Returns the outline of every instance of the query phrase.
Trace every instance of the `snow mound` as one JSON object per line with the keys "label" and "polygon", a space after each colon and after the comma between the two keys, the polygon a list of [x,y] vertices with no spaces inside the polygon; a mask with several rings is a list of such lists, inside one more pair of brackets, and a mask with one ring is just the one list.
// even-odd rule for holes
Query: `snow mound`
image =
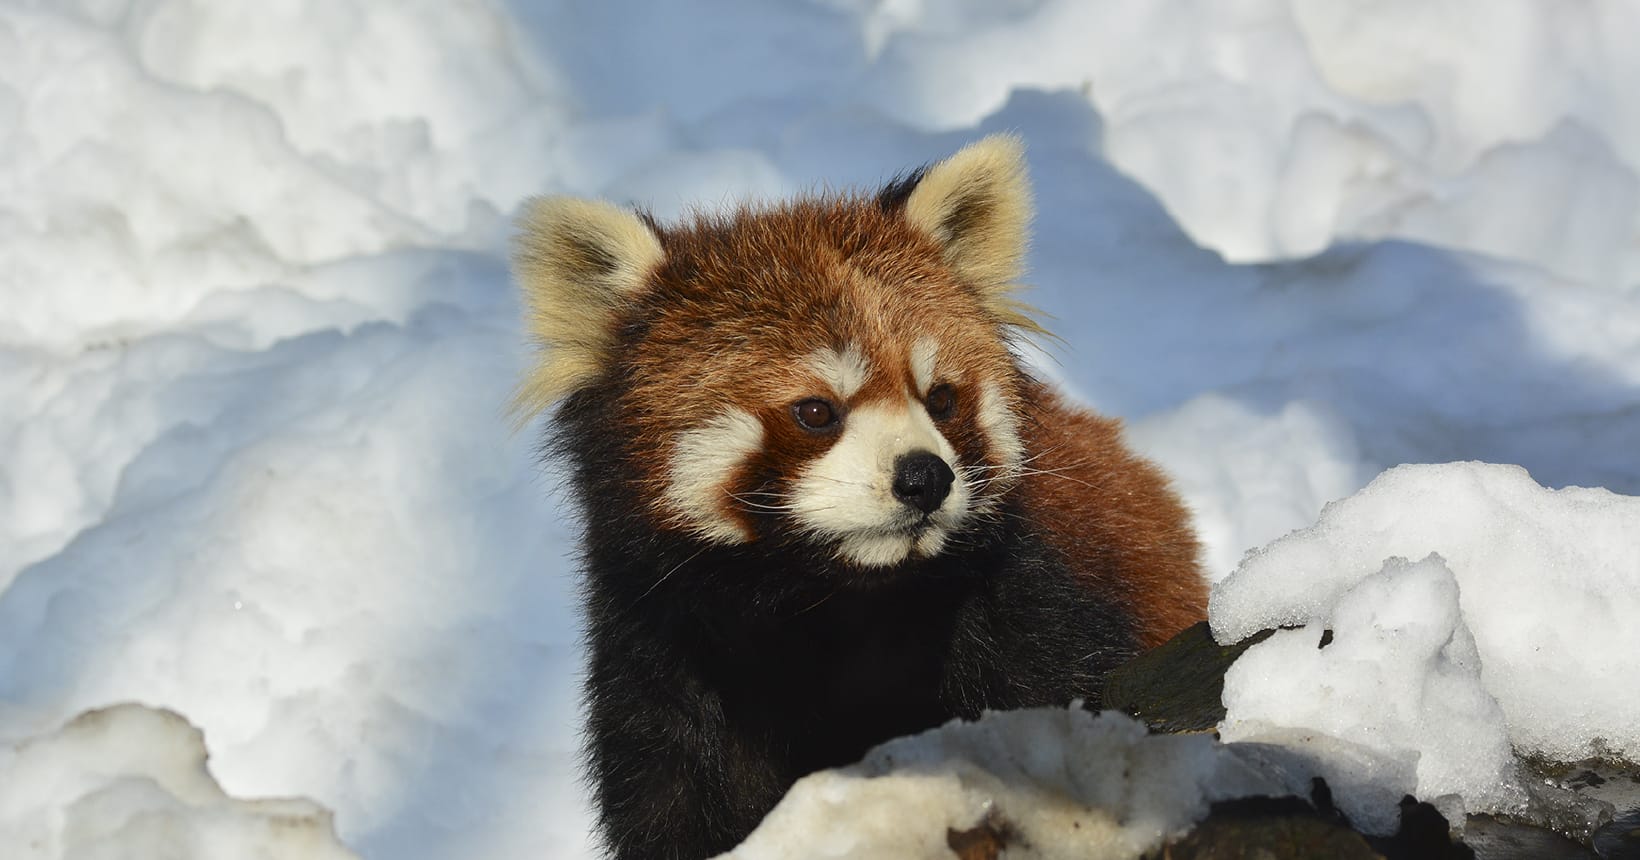
{"label": "snow mound", "polygon": [[[1399,819],[1394,802],[1407,793],[1429,801],[1460,795],[1465,807],[1445,806],[1449,820],[1461,820],[1461,812],[1518,813],[1524,808],[1526,793],[1517,782],[1502,710],[1480,681],[1480,655],[1459,610],[1457,580],[1438,555],[1412,564],[1397,558],[1340,596],[1327,618],[1296,630],[1282,630],[1249,649],[1226,673],[1224,701],[1228,713],[1219,730],[1223,741],[1260,741],[1311,752],[1335,790],[1340,808],[1359,826],[1378,835],[1392,833]],[[1340,753],[1343,743],[1357,746],[1347,756]],[[1322,648],[1324,630],[1332,630],[1332,638]]]}
{"label": "snow mound", "polygon": [[1520,467],[1461,463],[1405,466],[1389,470],[1352,497],[1326,506],[1318,522],[1253,553],[1212,591],[1210,617],[1215,638],[1226,643],[1271,627],[1329,623],[1340,615],[1346,594],[1380,571],[1389,557],[1420,558],[1438,552],[1454,577],[1459,618],[1473,634],[1482,684],[1501,707],[1515,748],[1565,761],[1610,754],[1640,761],[1640,687],[1632,683],[1635,656],[1640,649],[1640,531],[1640,500],[1599,489],[1544,489]]}
{"label": "snow mound", "polygon": [[743,845],[723,856],[737,860],[786,860],[834,858],[951,858],[948,831],[967,831],[989,823],[1009,834],[1007,856],[1013,860],[1036,858],[1130,858],[1159,846],[1164,839],[1186,833],[1217,801],[1259,794],[1286,794],[1286,789],[1205,736],[1150,735],[1143,724],[1115,711],[1095,715],[1076,707],[991,713],[975,723],[954,722],[919,735],[891,741],[873,749],[859,765],[814,774],[798,782]]}
{"label": "snow mound", "polygon": [[0,839],[8,858],[23,860],[159,857],[186,860],[232,857],[247,860],[345,860],[358,857],[337,841],[330,812],[305,799],[238,800],[227,795],[208,772],[203,734],[175,712],[125,704],[83,713],[57,731],[0,748]]}

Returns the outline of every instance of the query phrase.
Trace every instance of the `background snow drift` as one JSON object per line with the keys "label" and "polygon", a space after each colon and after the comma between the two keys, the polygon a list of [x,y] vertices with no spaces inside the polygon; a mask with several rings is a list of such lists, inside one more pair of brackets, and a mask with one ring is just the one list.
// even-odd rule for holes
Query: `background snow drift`
{"label": "background snow drift", "polygon": [[[575,768],[577,651],[570,536],[554,472],[538,470],[530,433],[510,435],[500,413],[524,353],[505,261],[509,216],[525,196],[552,191],[647,203],[665,217],[690,206],[876,182],[995,130],[1024,135],[1040,203],[1030,280],[1063,345],[1047,345],[1041,368],[1096,408],[1128,419],[1133,442],[1167,466],[1197,512],[1213,577],[1397,463],[1477,459],[1523,465],[1539,484],[1640,491],[1640,100],[1639,7],[1621,0],[1570,5],[1549,0],[1175,0],[1143,4],[1042,0],[711,0],[705,3],[301,0],[0,0],[0,771],[21,761],[17,746],[85,710],[128,700],[174,709],[203,730],[214,775],[234,797],[304,795],[333,810],[341,840],[364,857],[577,856],[591,851]],[[0,844],[23,845],[25,808],[0,803]]]}

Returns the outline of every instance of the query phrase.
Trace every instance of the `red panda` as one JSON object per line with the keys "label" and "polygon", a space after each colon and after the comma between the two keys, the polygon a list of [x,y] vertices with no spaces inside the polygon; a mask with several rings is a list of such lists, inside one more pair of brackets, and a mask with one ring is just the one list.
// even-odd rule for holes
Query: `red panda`
{"label": "red panda", "polygon": [[831,194],[689,217],[674,226],[602,202],[546,197],[527,204],[513,256],[530,335],[544,350],[518,386],[521,417],[553,409],[547,447],[565,462],[582,524],[586,637],[586,763],[607,848],[617,858],[702,858],[733,848],[801,775],[858,760],[874,744],[988,710],[1099,701],[1103,676],[1115,665],[1205,616],[1205,591],[1188,514],[1159,471],[1123,446],[1118,424],[1067,404],[1021,364],[1019,338],[1041,330],[1016,295],[1032,202],[1018,139],[994,135],[870,194]]}

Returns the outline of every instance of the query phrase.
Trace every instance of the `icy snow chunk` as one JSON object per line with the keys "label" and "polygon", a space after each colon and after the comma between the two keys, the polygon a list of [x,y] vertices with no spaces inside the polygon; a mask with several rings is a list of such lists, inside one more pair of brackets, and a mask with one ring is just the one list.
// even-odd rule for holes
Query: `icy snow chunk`
{"label": "icy snow chunk", "polygon": [[[1255,740],[1281,744],[1314,754],[1342,809],[1358,826],[1381,835],[1394,831],[1398,818],[1395,802],[1406,792],[1429,801],[1459,794],[1469,812],[1511,812],[1520,811],[1526,795],[1516,781],[1502,709],[1481,683],[1479,654],[1459,610],[1459,583],[1438,555],[1412,564],[1397,558],[1338,598],[1328,617],[1296,630],[1282,630],[1249,649],[1226,674],[1224,702],[1228,713],[1219,731],[1225,741]],[[1415,772],[1413,783],[1386,775],[1398,766]],[[1349,790],[1353,785],[1376,785],[1390,796]],[[1360,748],[1341,755],[1339,742]],[[1330,643],[1320,648],[1326,629],[1333,631]]]}
{"label": "icy snow chunk", "polygon": [[1461,620],[1473,634],[1483,686],[1500,704],[1514,746],[1564,761],[1613,754],[1640,761],[1640,686],[1633,683],[1636,654],[1640,653],[1640,500],[1597,489],[1539,487],[1520,467],[1461,463],[1397,467],[1384,473],[1356,495],[1327,506],[1318,522],[1248,556],[1234,573],[1213,588],[1209,615],[1216,639],[1228,643],[1269,627],[1329,623],[1338,617],[1340,598],[1381,570],[1387,557],[1420,558],[1438,551],[1455,579]]}
{"label": "icy snow chunk", "polygon": [[238,800],[225,794],[206,768],[207,753],[202,733],[173,712],[126,704],[83,713],[55,732],[0,748],[0,839],[10,859],[23,860],[161,857],[183,860],[233,857],[248,860],[344,860],[358,856],[337,841],[329,811],[305,799]]}
{"label": "icy snow chunk", "polygon": [[1143,724],[1114,711],[1095,716],[1076,707],[991,713],[975,723],[958,722],[878,746],[857,766],[816,773],[798,782],[752,836],[725,857],[747,860],[783,858],[950,858],[947,830],[966,831],[988,821],[1001,821],[1019,837],[1008,847],[1009,858],[1132,858],[1187,830],[1206,815],[1211,803],[1236,797],[1286,793],[1285,788],[1204,735],[1149,735]]}

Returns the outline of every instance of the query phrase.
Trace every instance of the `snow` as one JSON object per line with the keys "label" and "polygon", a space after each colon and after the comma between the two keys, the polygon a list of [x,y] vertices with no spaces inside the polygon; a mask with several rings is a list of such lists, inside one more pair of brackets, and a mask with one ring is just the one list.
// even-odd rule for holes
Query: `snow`
{"label": "snow", "polygon": [[[1341,731],[1317,721],[1389,718],[1388,708],[1418,707],[1418,696],[1394,697],[1395,683],[1421,683],[1424,707],[1474,709],[1474,691],[1447,689],[1460,669],[1477,679],[1499,710],[1468,733],[1472,741],[1507,724],[1509,741],[1521,751],[1567,761],[1609,754],[1640,762],[1640,689],[1627,682],[1640,647],[1640,535],[1640,498],[1586,488],[1544,489],[1517,467],[1457,462],[1435,466],[1404,466],[1387,471],[1358,493],[1325,508],[1318,522],[1252,554],[1212,592],[1210,616],[1216,638],[1228,642],[1269,627],[1304,625],[1251,648],[1226,682],[1227,737],[1241,718]],[[1363,689],[1346,707],[1331,707],[1321,698],[1299,705],[1297,694],[1326,686],[1330,695],[1351,696],[1331,676],[1334,667],[1367,658],[1356,653],[1355,636],[1382,667],[1394,660],[1413,661]],[[1396,739],[1379,730],[1386,744],[1440,756],[1463,747],[1434,737]],[[1426,597],[1396,596],[1396,582],[1415,588],[1404,559],[1418,559]],[[1334,629],[1335,643],[1296,662],[1302,642],[1315,643],[1326,626]],[[1434,710],[1422,722],[1458,727],[1466,721]],[[1357,673],[1352,684],[1372,680]],[[1285,710],[1314,707],[1313,714]]]}
{"label": "snow", "polygon": [[0,842],[16,860],[62,857],[90,859],[131,857],[133,853],[186,860],[231,857],[261,860],[356,860],[357,856],[336,840],[330,813],[308,801],[297,799],[238,800],[227,796],[206,770],[207,749],[200,731],[176,713],[127,704],[86,712],[52,733],[0,747],[0,763],[9,777],[0,784]]}
{"label": "snow", "polygon": [[[1278,632],[1248,650],[1226,673],[1224,701],[1227,712],[1219,734],[1226,742],[1262,741],[1314,752],[1331,784],[1376,783],[1380,797],[1344,789],[1335,794],[1341,810],[1360,827],[1386,836],[1397,828],[1394,800],[1405,793],[1434,801],[1458,795],[1465,805],[1444,810],[1456,822],[1464,811],[1515,814],[1525,811],[1526,793],[1516,782],[1513,758],[1501,708],[1481,683],[1481,657],[1458,608],[1458,581],[1437,554],[1413,564],[1397,558],[1338,598],[1325,625],[1334,635],[1323,649],[1323,623]],[[1392,774],[1397,768],[1413,778],[1405,781],[1360,773],[1365,767]],[[1337,741],[1354,745],[1354,757],[1341,761],[1330,747]]]}
{"label": "snow", "polygon": [[[555,471],[538,469],[531,434],[510,435],[502,410],[523,351],[504,256],[510,215],[526,195],[557,191],[646,203],[665,217],[689,206],[881,180],[995,130],[1024,136],[1040,202],[1030,279],[1063,344],[1044,344],[1041,370],[1096,407],[1127,419],[1134,444],[1164,463],[1197,513],[1214,579],[1397,464],[1472,460],[1517,464],[1531,475],[1469,467],[1380,478],[1426,484],[1430,505],[1379,486],[1333,508],[1315,532],[1272,547],[1224,584],[1214,610],[1260,566],[1296,600],[1268,606],[1295,625],[1355,624],[1354,646],[1403,668],[1383,684],[1432,679],[1468,691],[1475,667],[1457,647],[1467,629],[1512,744],[1558,756],[1634,749],[1634,703],[1614,673],[1632,641],[1633,502],[1569,485],[1640,491],[1640,103],[1630,97],[1640,7],[1617,0],[1373,4],[1282,0],[1093,5],[1072,0],[711,0],[683,13],[625,0],[613,3],[0,0],[0,744],[49,737],[79,713],[131,700],[174,711],[205,732],[213,775],[230,797],[305,797],[333,812],[340,841],[362,857],[592,856],[578,775],[573,549]],[[1442,720],[1485,716],[1444,699],[1372,724],[1400,734],[1396,750],[1317,740],[1382,768],[1378,788],[1427,776],[1406,754]],[[1423,662],[1374,638],[1395,603],[1384,562],[1437,552],[1457,587],[1455,612],[1436,571],[1416,575]],[[80,772],[72,743],[29,747],[43,771]],[[1347,630],[1337,629],[1313,676],[1335,671]],[[74,797],[40,793],[29,816],[67,809]],[[1304,557],[1336,541],[1337,564],[1306,565]],[[1315,625],[1270,640],[1297,649]],[[178,808],[158,793],[129,808]]]}
{"label": "snow", "polygon": [[1150,736],[1142,723],[1113,712],[1098,716],[1075,707],[995,713],[975,723],[956,723],[876,747],[859,765],[815,774],[801,780],[751,837],[724,857],[730,860],[949,857],[948,830],[964,831],[988,824],[1007,834],[1009,858],[1130,858],[1159,847],[1164,838],[1180,836],[1207,813],[1209,804],[1236,797],[1283,793],[1285,785],[1205,736]]}

